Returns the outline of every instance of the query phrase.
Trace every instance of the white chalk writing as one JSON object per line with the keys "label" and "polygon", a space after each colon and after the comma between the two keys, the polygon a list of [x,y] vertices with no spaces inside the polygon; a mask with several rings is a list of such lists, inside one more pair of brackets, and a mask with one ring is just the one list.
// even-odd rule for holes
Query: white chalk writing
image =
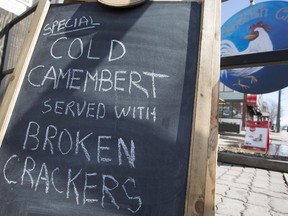
{"label": "white chalk writing", "polygon": [[[14,153],[6,162],[4,166],[3,172],[5,180],[8,184],[15,184],[28,185],[36,191],[43,190],[47,194],[54,191],[65,196],[66,199],[73,199],[73,195],[74,197],[76,205],[83,205],[97,203],[101,200],[100,205],[105,209],[105,203],[110,203],[114,205],[116,209],[121,209],[120,205],[118,203],[122,200],[117,200],[114,194],[116,189],[122,189],[127,199],[135,208],[134,210],[129,207],[125,206],[130,212],[135,213],[139,211],[142,205],[142,201],[140,196],[130,196],[129,194],[133,189],[137,189],[135,179],[130,176],[122,183],[112,175],[104,174],[99,175],[96,172],[88,173],[82,169],[74,170],[70,168],[66,170],[62,170],[58,167],[54,168],[49,167],[44,161],[42,164],[37,164],[33,157],[27,156],[24,158]],[[20,182],[17,178],[7,175],[8,167],[18,164],[23,164],[22,176]],[[67,183],[66,185],[56,186],[56,180],[57,176],[65,179]],[[41,186],[40,181],[44,181],[44,188]],[[94,182],[93,184],[89,183],[89,178]],[[87,194],[95,196],[88,198]],[[91,190],[96,193],[87,193]],[[100,181],[100,185],[94,183]],[[132,187],[128,185],[132,183]],[[77,181],[82,180],[84,181]]]}
{"label": "white chalk writing", "polygon": [[[38,88],[52,85],[54,89],[58,89],[61,84],[65,84],[65,89],[70,90],[79,90],[85,92],[92,88],[92,92],[102,92],[102,93],[114,91],[115,92],[126,92],[130,95],[135,92],[137,93],[139,92],[143,94],[148,98],[157,98],[157,91],[156,78],[159,79],[170,77],[167,75],[153,72],[121,71],[113,71],[113,72],[108,69],[96,70],[93,73],[87,70],[70,68],[64,72],[61,68],[56,69],[54,66],[50,66],[48,69],[43,65],[38,65],[30,70],[28,74],[28,81],[30,85]],[[144,82],[142,78],[150,78],[150,82]]]}
{"label": "white chalk writing", "polygon": [[53,36],[65,34],[73,32],[82,31],[82,30],[91,29],[95,28],[101,24],[99,23],[94,21],[92,16],[83,16],[79,18],[69,19],[56,20],[51,23],[49,23],[44,26],[44,30],[43,35],[48,36]]}

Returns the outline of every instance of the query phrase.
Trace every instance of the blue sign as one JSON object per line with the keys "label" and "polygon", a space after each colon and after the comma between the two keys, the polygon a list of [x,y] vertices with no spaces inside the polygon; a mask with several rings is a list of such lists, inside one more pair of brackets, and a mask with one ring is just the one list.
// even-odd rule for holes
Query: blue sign
{"label": "blue sign", "polygon": [[[262,52],[285,49],[288,49],[288,2],[278,1],[272,1],[255,4],[240,11],[233,16],[226,22],[223,25],[221,29],[221,57],[230,56]],[[276,91],[285,87],[288,86],[288,65],[278,65],[274,66],[264,66],[245,68],[239,68],[222,70],[220,79],[222,83],[232,89],[242,93],[261,94]]]}

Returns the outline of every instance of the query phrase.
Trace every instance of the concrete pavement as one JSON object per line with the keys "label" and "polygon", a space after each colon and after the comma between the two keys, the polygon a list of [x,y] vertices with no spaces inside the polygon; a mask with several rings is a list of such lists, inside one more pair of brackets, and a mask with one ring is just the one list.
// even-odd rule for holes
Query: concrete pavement
{"label": "concrete pavement", "polygon": [[278,172],[261,169],[223,163],[219,162],[217,167],[216,194],[216,216],[283,216],[288,215],[288,195],[287,178],[285,178],[285,173]]}
{"label": "concrete pavement", "polygon": [[[241,151],[241,143],[243,143],[245,138],[245,132],[240,134],[222,134],[219,138],[219,148],[228,149],[226,152],[220,151],[218,155],[218,161],[216,187],[216,216],[288,216],[288,171],[288,149],[288,134],[285,130],[278,133],[270,132],[271,140],[270,151],[259,156],[258,153],[253,154],[253,151]],[[221,160],[221,154],[226,156],[231,163],[226,163]],[[236,153],[228,151],[233,150],[237,149]],[[275,160],[270,158],[275,156]],[[272,162],[276,163],[274,166]]]}

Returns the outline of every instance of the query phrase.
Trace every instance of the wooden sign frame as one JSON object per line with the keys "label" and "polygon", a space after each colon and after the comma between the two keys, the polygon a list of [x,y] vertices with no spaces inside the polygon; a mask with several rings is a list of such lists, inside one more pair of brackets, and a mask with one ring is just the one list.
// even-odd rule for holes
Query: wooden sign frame
{"label": "wooden sign frame", "polygon": [[[202,5],[202,15],[199,46],[198,68],[195,91],[195,96],[193,117],[190,156],[188,175],[186,198],[185,216],[200,215],[210,216],[215,214],[215,190],[217,157],[218,121],[218,85],[220,66],[219,43],[220,39],[220,12],[221,0],[194,0]],[[3,100],[0,111],[0,143],[2,144],[3,139],[11,117],[26,71],[42,26],[50,5],[49,1],[43,1],[41,0],[36,11],[21,53]]]}

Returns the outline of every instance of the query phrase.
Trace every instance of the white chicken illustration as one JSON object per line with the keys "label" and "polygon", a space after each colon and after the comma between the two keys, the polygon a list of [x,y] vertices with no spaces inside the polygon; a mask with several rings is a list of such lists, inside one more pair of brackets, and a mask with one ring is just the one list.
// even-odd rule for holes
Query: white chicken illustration
{"label": "white chicken illustration", "polygon": [[[256,24],[252,24],[249,29],[251,32],[247,36],[246,34],[245,39],[249,40],[248,47],[243,51],[239,51],[235,45],[229,40],[225,40],[221,41],[221,55],[222,57],[226,56],[241,55],[252,53],[272,51],[273,49],[273,45],[270,38],[268,33],[271,31],[271,27],[269,25],[265,24],[260,19]],[[257,80],[252,74],[258,71],[264,67],[261,66],[257,67],[240,68],[230,69],[226,69],[221,71],[221,76],[229,74],[238,77],[238,82],[232,85],[239,86],[245,89],[251,88],[247,85],[241,84],[240,79],[243,78],[251,80],[251,84],[257,82]]]}

